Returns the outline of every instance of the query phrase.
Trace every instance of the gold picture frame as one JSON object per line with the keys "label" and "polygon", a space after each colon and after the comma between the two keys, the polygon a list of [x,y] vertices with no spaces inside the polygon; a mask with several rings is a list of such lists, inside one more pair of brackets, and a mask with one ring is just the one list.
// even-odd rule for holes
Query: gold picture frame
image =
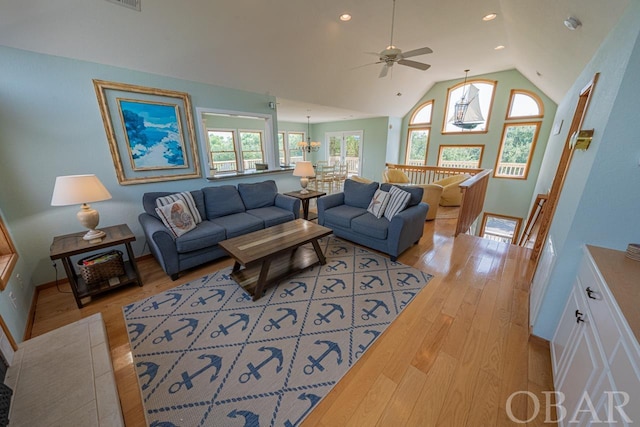
{"label": "gold picture frame", "polygon": [[126,185],[196,178],[201,177],[201,171],[192,110],[189,94],[181,92],[106,81],[94,79],[93,82],[118,180],[121,185]]}

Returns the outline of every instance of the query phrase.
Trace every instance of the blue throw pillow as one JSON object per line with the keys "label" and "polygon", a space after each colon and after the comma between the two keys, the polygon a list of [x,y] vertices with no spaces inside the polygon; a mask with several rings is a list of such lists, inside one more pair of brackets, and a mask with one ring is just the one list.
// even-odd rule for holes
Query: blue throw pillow
{"label": "blue throw pillow", "polygon": [[344,183],[344,204],[355,207],[367,209],[378,187],[378,182],[366,183],[362,183],[347,179]]}
{"label": "blue throw pillow", "polygon": [[267,180],[267,181],[255,183],[239,183],[237,187],[243,202],[247,210],[260,208],[274,205],[276,196],[278,191],[275,181],[271,180]]}
{"label": "blue throw pillow", "polygon": [[224,186],[206,187],[202,189],[204,196],[207,219],[212,219],[236,213],[245,212],[245,207],[236,187],[232,185],[222,185]]}

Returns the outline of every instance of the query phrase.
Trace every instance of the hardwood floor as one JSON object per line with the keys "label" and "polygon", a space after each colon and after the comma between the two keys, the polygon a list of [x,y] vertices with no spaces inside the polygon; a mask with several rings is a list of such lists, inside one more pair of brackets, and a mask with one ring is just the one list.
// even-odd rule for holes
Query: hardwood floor
{"label": "hardwood floor", "polygon": [[[508,413],[520,420],[533,419],[527,425],[543,425],[545,416],[545,391],[553,391],[549,345],[538,339],[529,339],[528,324],[529,287],[532,265],[528,259],[529,249],[465,235],[453,239],[454,219],[440,218],[425,223],[425,234],[418,244],[401,255],[399,261],[432,274],[434,278],[308,417],[302,426],[472,426],[515,425]],[[31,336],[36,336],[100,311],[105,321],[122,409],[127,426],[143,426],[145,421],[122,313],[122,306],[232,265],[231,259],[227,258],[190,272],[173,282],[162,271],[153,258],[147,257],[138,262],[145,286],[121,288],[96,299],[82,309],[78,309],[71,294],[60,293],[56,287],[50,287],[39,292]],[[541,408],[536,418],[534,402],[527,391],[538,397]],[[59,290],[71,292],[65,283]],[[506,403],[513,392],[518,394]]]}

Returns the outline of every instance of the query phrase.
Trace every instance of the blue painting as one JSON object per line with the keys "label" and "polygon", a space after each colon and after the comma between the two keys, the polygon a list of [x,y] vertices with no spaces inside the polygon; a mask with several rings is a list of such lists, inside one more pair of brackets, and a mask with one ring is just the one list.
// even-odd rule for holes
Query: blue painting
{"label": "blue painting", "polygon": [[180,117],[177,105],[173,104],[146,102],[136,100],[118,99],[119,106],[131,162],[131,166],[133,170],[184,168],[188,167],[181,130]]}

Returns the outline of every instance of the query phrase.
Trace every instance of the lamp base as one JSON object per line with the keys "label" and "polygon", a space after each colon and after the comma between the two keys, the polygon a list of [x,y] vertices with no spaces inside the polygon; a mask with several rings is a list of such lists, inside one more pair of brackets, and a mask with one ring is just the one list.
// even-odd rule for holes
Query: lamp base
{"label": "lamp base", "polygon": [[307,189],[308,183],[309,181],[307,177],[303,177],[300,179],[300,183],[302,188],[300,191],[300,194],[308,194],[309,192]]}
{"label": "lamp base", "polygon": [[91,243],[98,243],[102,241],[102,240],[106,235],[107,234],[103,231],[99,230],[91,229],[83,236],[83,240],[89,241]]}

